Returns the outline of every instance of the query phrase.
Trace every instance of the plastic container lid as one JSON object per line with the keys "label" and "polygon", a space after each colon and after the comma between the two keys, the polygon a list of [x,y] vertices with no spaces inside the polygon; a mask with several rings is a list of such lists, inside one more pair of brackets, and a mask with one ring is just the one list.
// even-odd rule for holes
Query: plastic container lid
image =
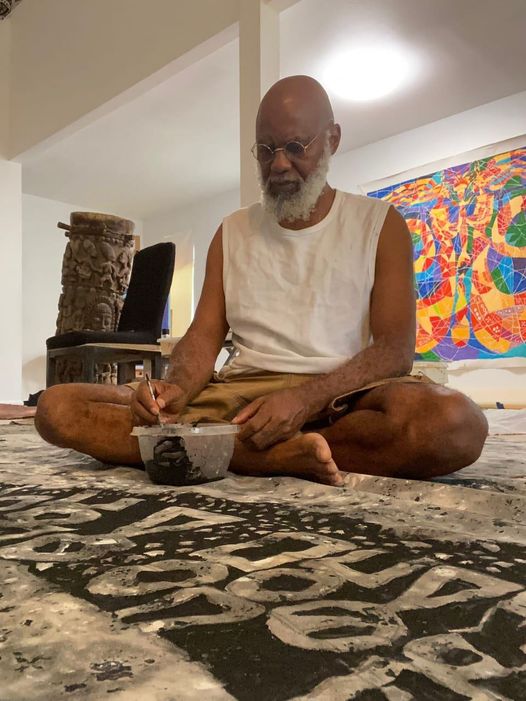
{"label": "plastic container lid", "polygon": [[225,435],[236,434],[239,430],[239,426],[231,424],[203,424],[205,425],[179,424],[164,424],[161,426],[156,425],[152,426],[137,426],[133,428],[131,435],[142,436],[202,436]]}

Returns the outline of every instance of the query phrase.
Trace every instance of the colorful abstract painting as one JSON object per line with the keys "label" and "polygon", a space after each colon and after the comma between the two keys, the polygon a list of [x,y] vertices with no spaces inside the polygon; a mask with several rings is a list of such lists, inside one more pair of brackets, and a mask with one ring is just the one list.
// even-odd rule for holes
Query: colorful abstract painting
{"label": "colorful abstract painting", "polygon": [[417,358],[425,360],[454,360],[526,357],[526,148],[519,148],[504,153],[442,170],[368,193],[391,203],[405,216],[413,238],[417,297]]}

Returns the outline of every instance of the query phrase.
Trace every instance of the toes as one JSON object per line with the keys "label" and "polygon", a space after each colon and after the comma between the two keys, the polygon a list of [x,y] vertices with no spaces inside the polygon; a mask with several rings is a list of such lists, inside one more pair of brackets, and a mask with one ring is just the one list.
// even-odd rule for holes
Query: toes
{"label": "toes", "polygon": [[343,474],[339,471],[338,472],[335,481],[335,486],[340,486],[340,487],[344,486],[345,482],[345,479]]}
{"label": "toes", "polygon": [[334,464],[334,470],[329,473],[330,484],[333,486],[337,486],[340,487],[344,485],[344,480],[343,476]]}
{"label": "toes", "polygon": [[335,486],[339,487],[343,486],[344,482],[343,476],[333,461],[323,466],[318,472],[318,479],[321,483],[326,484],[330,486]]}
{"label": "toes", "polygon": [[339,487],[343,487],[344,483],[343,479],[338,475],[325,475],[319,477],[318,480],[319,482],[328,486]]}

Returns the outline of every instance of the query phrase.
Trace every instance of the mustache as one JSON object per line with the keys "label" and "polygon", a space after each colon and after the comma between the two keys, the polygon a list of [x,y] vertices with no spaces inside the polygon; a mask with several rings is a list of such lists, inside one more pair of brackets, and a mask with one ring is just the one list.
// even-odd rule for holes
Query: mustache
{"label": "mustache", "polygon": [[299,181],[297,180],[299,179],[276,176],[273,177],[269,175],[268,182],[283,184],[286,183],[295,183]]}
{"label": "mustache", "polygon": [[304,181],[297,178],[278,177],[272,177],[270,176],[267,180],[265,187],[267,191],[274,185],[301,185]]}

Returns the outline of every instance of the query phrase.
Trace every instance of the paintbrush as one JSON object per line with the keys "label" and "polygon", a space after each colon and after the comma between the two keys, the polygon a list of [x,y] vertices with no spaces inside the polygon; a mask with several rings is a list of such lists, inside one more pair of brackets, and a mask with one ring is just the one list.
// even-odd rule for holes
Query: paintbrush
{"label": "paintbrush", "polygon": [[[145,377],[147,385],[153,401],[156,402],[156,399],[151,381],[148,373],[145,373]],[[163,426],[162,425],[160,414],[157,414],[157,421],[159,426]]]}

